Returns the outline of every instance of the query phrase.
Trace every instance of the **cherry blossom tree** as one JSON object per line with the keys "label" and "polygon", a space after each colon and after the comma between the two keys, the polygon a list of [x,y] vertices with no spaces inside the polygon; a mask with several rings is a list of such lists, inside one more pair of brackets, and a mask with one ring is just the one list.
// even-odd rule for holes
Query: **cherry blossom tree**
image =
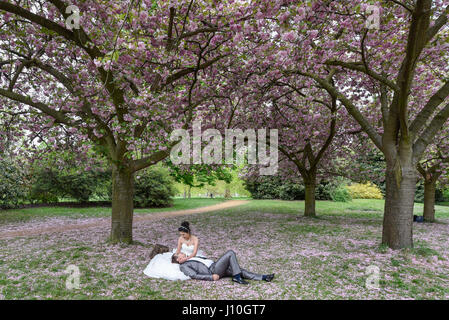
{"label": "cherry blossom tree", "polygon": [[[304,216],[316,217],[315,202],[315,193],[317,184],[320,179],[327,176],[337,159],[347,155],[346,150],[340,147],[347,142],[344,132],[348,125],[354,124],[344,108],[338,106],[336,100],[318,86],[311,88],[302,82],[301,77],[293,76],[286,77],[277,72],[260,72],[247,83],[255,91],[253,103],[246,104],[245,109],[246,118],[244,122],[260,128],[278,129],[278,148],[281,155],[278,174],[287,178],[300,176],[305,186],[305,203]],[[260,68],[264,69],[266,67],[263,62]]]}
{"label": "cherry blossom tree", "polygon": [[[208,79],[220,78],[218,65],[223,66],[231,62],[234,29],[240,27],[252,12],[251,6],[227,1],[152,1],[148,0],[112,1],[79,0],[70,2],[62,0],[38,0],[34,1],[0,1],[0,103],[4,111],[27,114],[28,123],[24,129],[37,133],[42,128],[62,127],[64,131],[96,145],[98,150],[107,157],[113,171],[113,189],[111,241],[132,242],[133,190],[133,174],[168,157],[173,143],[168,138],[171,131],[180,128],[189,128],[197,113],[197,108],[205,104],[209,97]],[[77,20],[77,9],[81,15]]]}
{"label": "cherry blossom tree", "polygon": [[[416,167],[425,150],[449,117],[448,46],[448,23],[449,1],[416,0],[418,1],[381,1],[377,9],[380,24],[374,27],[369,23],[373,10],[370,1],[321,1],[301,2],[288,6],[279,16],[278,28],[271,30],[291,40],[291,44],[282,53],[283,61],[288,73],[300,75],[312,79],[342,104],[386,158],[386,198],[384,216],[382,242],[392,248],[396,249],[413,246],[412,225],[414,198],[417,175]],[[298,60],[302,61],[302,66],[298,68]],[[413,98],[422,95],[422,100]]]}

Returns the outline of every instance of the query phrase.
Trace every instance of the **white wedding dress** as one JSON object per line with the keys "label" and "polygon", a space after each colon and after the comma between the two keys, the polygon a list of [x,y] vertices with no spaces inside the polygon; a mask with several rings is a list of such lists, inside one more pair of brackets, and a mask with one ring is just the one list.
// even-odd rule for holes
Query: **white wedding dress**
{"label": "white wedding dress", "polygon": [[[169,280],[187,280],[191,278],[187,276],[181,271],[180,272],[179,264],[171,262],[171,258],[176,249],[173,249],[172,252],[168,252],[156,255],[149,263],[143,272],[143,273],[149,277],[166,279]],[[194,249],[194,245],[187,246],[184,242],[181,247],[181,252],[188,256],[192,254]],[[198,250],[196,256],[197,257],[206,257],[202,250]]]}

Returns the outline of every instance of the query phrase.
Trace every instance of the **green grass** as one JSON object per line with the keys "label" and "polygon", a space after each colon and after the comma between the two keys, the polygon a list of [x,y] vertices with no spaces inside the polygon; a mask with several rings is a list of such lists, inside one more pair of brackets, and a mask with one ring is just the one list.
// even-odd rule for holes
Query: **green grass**
{"label": "green grass", "polygon": [[[349,202],[319,201],[316,202],[316,210],[318,219],[322,216],[343,216],[365,218],[378,218],[383,216],[384,206],[384,200],[368,199],[355,199]],[[289,213],[293,213],[301,215],[304,213],[304,201],[261,200],[258,200],[246,205],[254,210],[264,212]],[[449,208],[441,205],[435,205],[436,214],[436,218],[449,218]],[[415,203],[414,210],[414,214],[422,215],[423,209],[423,203]]]}
{"label": "green grass", "polygon": [[[20,222],[25,222],[34,219],[41,219],[51,217],[66,217],[75,218],[98,217],[109,217],[111,214],[111,208],[105,207],[78,208],[56,207],[48,206],[50,207],[41,207],[20,209],[0,210],[0,224]],[[136,209],[134,210],[135,214],[146,214],[158,212],[184,210],[198,208],[217,204],[226,201],[224,198],[213,198],[215,199],[204,198],[180,199],[178,198],[173,201],[174,202],[173,207]]]}
{"label": "green grass", "polygon": [[[25,222],[33,219],[37,219],[60,216],[74,218],[99,217],[109,217],[111,213],[111,208],[103,207],[82,208],[50,207],[44,207],[20,209],[0,210],[0,224],[19,222]],[[371,218],[378,218],[383,215],[384,201],[380,200],[356,199],[350,202],[317,201],[316,205],[318,218],[319,220],[321,216],[347,216]],[[193,198],[189,199],[179,198],[174,198],[174,206],[163,208],[137,209],[133,210],[137,215],[158,212],[193,209],[218,204],[227,200],[223,198]],[[277,213],[289,213],[302,215],[304,211],[304,201],[259,200],[246,205],[261,212],[273,212],[273,207]],[[436,205],[436,218],[449,218],[449,207],[441,205]],[[423,204],[419,203],[415,203],[415,214],[422,215],[423,208]],[[242,197],[233,199],[240,199],[250,200],[252,199]]]}
{"label": "green grass", "polygon": [[[275,280],[270,284],[252,281],[250,286],[243,288],[226,279],[216,283],[196,281],[177,282],[148,278],[142,274],[154,243],[176,244],[179,219],[175,217],[156,221],[148,221],[137,224],[133,233],[136,240],[133,245],[111,245],[106,242],[109,230],[105,227],[87,232],[65,233],[4,240],[0,242],[0,298],[13,299],[139,299],[316,299],[449,299],[449,277],[447,273],[448,252],[447,245],[449,207],[436,206],[437,224],[414,224],[414,248],[393,251],[380,244],[382,230],[383,200],[356,200],[346,203],[317,201],[317,218],[303,218],[304,201],[251,200],[248,204],[215,212],[193,215],[189,219],[201,241],[201,248],[212,257],[217,257],[230,248],[239,253],[239,260],[246,269],[261,272],[268,270],[277,274]],[[65,282],[68,276],[64,271],[70,263],[79,266],[81,273],[81,289],[71,291],[65,288]],[[380,291],[370,291],[365,288],[366,268],[372,264],[380,268]],[[178,210],[219,203],[219,199],[193,199],[176,199]],[[415,212],[420,215],[423,204],[416,204]],[[142,213],[155,210],[138,210]]]}
{"label": "green grass", "polygon": [[[20,209],[0,210],[0,224],[19,222],[24,222],[34,219],[60,216],[74,218],[99,217],[109,217],[111,213],[111,208],[103,207],[79,208],[55,207],[43,207]],[[378,218],[383,215],[384,201],[380,200],[356,199],[350,202],[317,201],[316,205],[317,211],[318,219],[322,216],[346,216],[372,218]],[[168,211],[185,210],[203,207],[218,204],[227,200],[223,198],[193,198],[189,199],[179,198],[175,198],[173,207],[159,208],[137,209],[133,210],[137,215]],[[246,205],[261,212],[273,212],[273,207],[277,213],[289,213],[302,215],[304,211],[304,201],[259,200],[258,200]],[[449,207],[440,204],[436,206],[436,218],[449,218]],[[419,203],[415,203],[415,214],[422,215],[423,208],[423,204]],[[242,197],[237,199],[243,199],[250,200],[252,199]]]}

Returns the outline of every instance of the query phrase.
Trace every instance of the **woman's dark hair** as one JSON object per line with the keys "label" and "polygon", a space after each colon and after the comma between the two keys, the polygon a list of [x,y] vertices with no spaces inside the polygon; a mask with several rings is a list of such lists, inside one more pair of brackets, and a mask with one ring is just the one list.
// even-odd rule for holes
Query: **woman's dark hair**
{"label": "woman's dark hair", "polygon": [[190,227],[190,226],[189,222],[185,221],[183,223],[182,221],[180,228],[179,226],[178,231],[183,232],[189,233],[191,232]]}

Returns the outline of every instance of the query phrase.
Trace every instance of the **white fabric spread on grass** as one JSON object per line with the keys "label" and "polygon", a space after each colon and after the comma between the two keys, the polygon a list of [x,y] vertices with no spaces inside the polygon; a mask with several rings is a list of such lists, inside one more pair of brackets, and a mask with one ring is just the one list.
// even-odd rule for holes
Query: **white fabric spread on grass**
{"label": "white fabric spread on grass", "polygon": [[[172,255],[177,251],[173,248],[172,252],[168,252],[160,254],[158,254],[152,259],[144,270],[143,273],[149,277],[156,278],[160,278],[173,281],[178,280],[187,280],[191,278],[187,276],[180,270],[180,265],[177,263],[172,263],[171,260]],[[205,253],[200,250],[198,250],[196,257],[192,259],[202,262],[210,266],[213,262],[212,260],[204,259],[197,259],[197,257],[205,257]],[[193,253],[194,245],[188,246],[184,243],[180,251],[188,255]]]}

